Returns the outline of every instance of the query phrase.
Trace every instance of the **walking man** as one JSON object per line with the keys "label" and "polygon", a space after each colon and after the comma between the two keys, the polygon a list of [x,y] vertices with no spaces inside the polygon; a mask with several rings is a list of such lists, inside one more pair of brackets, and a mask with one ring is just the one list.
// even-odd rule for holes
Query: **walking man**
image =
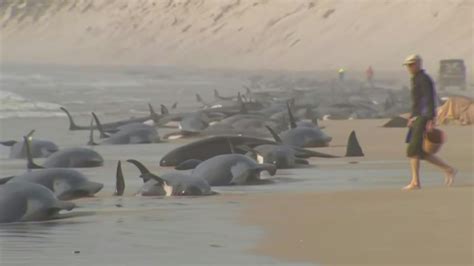
{"label": "walking man", "polygon": [[423,151],[423,136],[426,131],[431,131],[435,125],[436,109],[436,93],[432,79],[428,76],[422,68],[422,58],[418,55],[410,55],[405,60],[404,64],[411,75],[411,97],[412,103],[411,114],[408,123],[411,133],[408,140],[407,156],[410,158],[411,172],[412,178],[410,183],[402,189],[406,190],[421,189],[420,176],[420,160],[425,160],[437,166],[445,172],[445,184],[449,186],[453,183],[457,170],[433,154],[428,154]]}
{"label": "walking man", "polygon": [[344,68],[339,68],[338,72],[338,76],[340,81],[344,81],[345,72]]}
{"label": "walking man", "polygon": [[374,72],[372,66],[369,66],[367,70],[366,71],[366,80],[372,89],[374,87],[373,80]]}

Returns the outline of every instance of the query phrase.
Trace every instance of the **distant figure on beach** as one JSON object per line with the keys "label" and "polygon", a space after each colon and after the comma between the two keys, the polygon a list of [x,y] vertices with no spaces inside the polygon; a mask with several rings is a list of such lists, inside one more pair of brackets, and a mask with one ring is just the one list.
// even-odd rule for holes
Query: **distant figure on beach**
{"label": "distant figure on beach", "polygon": [[420,189],[421,185],[419,176],[420,168],[420,160],[425,160],[437,166],[445,172],[445,183],[449,186],[453,183],[457,170],[443,161],[438,157],[432,154],[428,154],[423,151],[423,136],[426,131],[432,131],[435,125],[436,107],[436,94],[432,79],[428,76],[422,68],[422,58],[418,55],[410,55],[405,60],[404,64],[411,75],[411,93],[412,105],[411,114],[407,124],[410,129],[407,139],[408,144],[407,155],[410,159],[412,179],[410,183],[402,189],[407,190]]}
{"label": "distant figure on beach", "polygon": [[371,67],[370,65],[366,71],[366,80],[371,87],[375,86],[373,84],[373,80],[374,72],[372,66]]}
{"label": "distant figure on beach", "polygon": [[339,80],[342,81],[344,80],[345,71],[344,68],[340,68],[338,71]]}

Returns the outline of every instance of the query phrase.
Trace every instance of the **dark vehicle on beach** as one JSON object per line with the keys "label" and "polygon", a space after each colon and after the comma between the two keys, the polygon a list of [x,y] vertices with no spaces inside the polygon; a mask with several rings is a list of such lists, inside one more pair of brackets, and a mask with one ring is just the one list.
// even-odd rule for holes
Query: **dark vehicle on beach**
{"label": "dark vehicle on beach", "polygon": [[441,60],[440,65],[438,79],[438,89],[443,90],[448,87],[457,87],[462,90],[466,90],[466,70],[463,59],[450,59],[446,60]]}

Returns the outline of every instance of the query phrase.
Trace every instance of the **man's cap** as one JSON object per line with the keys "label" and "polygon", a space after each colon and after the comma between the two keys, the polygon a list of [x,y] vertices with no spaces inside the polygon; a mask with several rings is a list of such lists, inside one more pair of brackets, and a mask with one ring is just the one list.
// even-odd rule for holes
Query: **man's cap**
{"label": "man's cap", "polygon": [[422,60],[422,58],[417,54],[412,54],[405,58],[405,60],[403,64],[404,65],[409,65],[417,62],[421,62]]}

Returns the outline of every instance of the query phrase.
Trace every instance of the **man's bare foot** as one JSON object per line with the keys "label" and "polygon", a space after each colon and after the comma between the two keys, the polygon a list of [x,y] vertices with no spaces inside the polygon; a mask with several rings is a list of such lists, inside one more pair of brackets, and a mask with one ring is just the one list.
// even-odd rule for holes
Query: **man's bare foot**
{"label": "man's bare foot", "polygon": [[416,190],[421,189],[421,186],[416,184],[410,184],[406,186],[401,189],[406,191],[410,190]]}
{"label": "man's bare foot", "polygon": [[454,182],[454,179],[458,171],[456,171],[458,170],[454,168],[450,168],[452,169],[447,172],[446,171],[445,178],[445,183],[447,186],[451,186]]}

